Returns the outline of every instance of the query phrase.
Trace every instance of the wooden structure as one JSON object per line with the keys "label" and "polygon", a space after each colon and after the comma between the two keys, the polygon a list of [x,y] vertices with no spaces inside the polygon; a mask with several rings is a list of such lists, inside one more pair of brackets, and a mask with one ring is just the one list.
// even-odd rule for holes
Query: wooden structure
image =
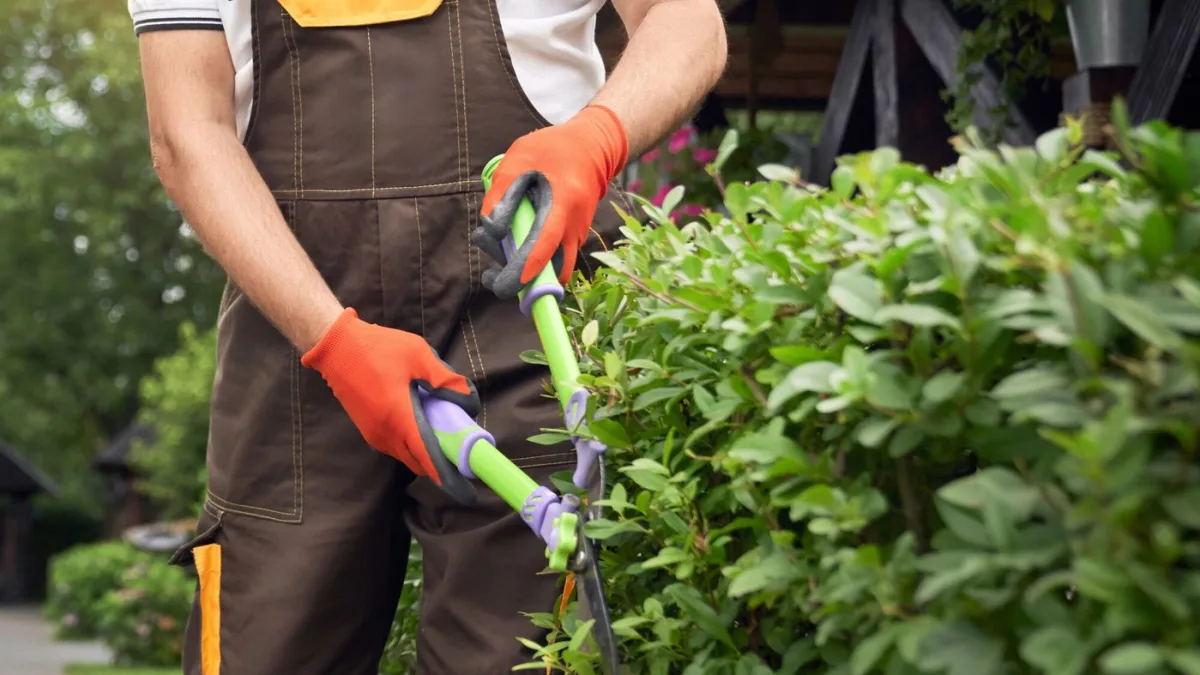
{"label": "wooden structure", "polygon": [[32,587],[34,577],[32,548],[30,535],[33,518],[32,498],[41,493],[54,493],[55,487],[33,467],[21,458],[16,450],[0,442],[0,601],[18,602],[28,600],[36,596],[38,590]]}
{"label": "wooden structure", "polygon": [[[825,110],[812,181],[826,183],[838,156],[885,145],[897,147],[905,158],[934,169],[956,160],[947,141],[953,134],[944,120],[948,107],[940,92],[957,81],[957,54],[965,22],[947,0],[845,0],[841,2],[812,3],[787,0],[720,0],[729,26],[729,65],[709,100],[727,108],[763,109]],[[1195,46],[1200,35],[1200,0],[1152,0],[1152,31],[1141,67],[1122,73],[1078,72],[1070,43],[1056,43],[1051,52],[1051,77],[1014,110],[1015,124],[1004,136],[1007,143],[1026,144],[1059,123],[1061,114],[1124,94],[1135,124],[1160,117],[1183,127],[1200,128],[1200,87]],[[607,10],[599,20],[597,41],[610,66],[617,61],[626,39],[616,15]],[[981,81],[973,88],[978,120],[1003,99],[998,78],[985,67]]]}
{"label": "wooden structure", "polygon": [[93,467],[106,477],[107,490],[103,531],[106,537],[119,537],[127,528],[148,522],[153,516],[151,504],[137,489],[137,474],[130,461],[130,454],[136,442],[153,442],[153,430],[148,427],[132,424],[116,436],[93,460]]}

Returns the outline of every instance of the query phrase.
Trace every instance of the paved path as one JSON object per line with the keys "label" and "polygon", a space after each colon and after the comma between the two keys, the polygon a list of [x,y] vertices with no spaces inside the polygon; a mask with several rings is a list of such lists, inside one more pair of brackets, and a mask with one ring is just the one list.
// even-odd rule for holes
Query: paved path
{"label": "paved path", "polygon": [[71,663],[107,663],[108,656],[104,648],[97,643],[57,642],[52,640],[50,627],[42,617],[38,607],[0,605],[0,675],[61,675],[65,665]]}

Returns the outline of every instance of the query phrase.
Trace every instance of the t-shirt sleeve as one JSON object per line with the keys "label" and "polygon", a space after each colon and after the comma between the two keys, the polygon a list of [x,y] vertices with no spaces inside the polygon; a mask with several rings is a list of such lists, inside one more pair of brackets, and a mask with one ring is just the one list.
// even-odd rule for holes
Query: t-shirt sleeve
{"label": "t-shirt sleeve", "polygon": [[223,30],[219,9],[219,0],[128,0],[128,9],[133,21],[134,30],[136,35],[151,31],[166,30]]}

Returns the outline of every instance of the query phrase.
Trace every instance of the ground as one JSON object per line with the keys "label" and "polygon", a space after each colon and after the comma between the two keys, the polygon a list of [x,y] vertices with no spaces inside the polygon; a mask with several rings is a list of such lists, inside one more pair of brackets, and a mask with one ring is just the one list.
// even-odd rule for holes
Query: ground
{"label": "ground", "polygon": [[[66,664],[105,664],[109,656],[103,646],[90,642],[57,642],[52,639],[50,627],[36,607],[18,607],[0,606],[0,663],[0,675],[63,675]],[[72,675],[98,675],[104,671],[84,671],[74,671]]]}

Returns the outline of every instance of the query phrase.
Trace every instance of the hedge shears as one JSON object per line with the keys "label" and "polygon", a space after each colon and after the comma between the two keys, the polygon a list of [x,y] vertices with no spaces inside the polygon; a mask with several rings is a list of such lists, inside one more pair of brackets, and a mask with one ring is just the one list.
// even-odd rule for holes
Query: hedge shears
{"label": "hedge shears", "polygon": [[[477,478],[498,494],[545,544],[549,569],[570,573],[579,592],[580,616],[594,620],[591,631],[598,648],[603,675],[618,675],[619,656],[598,565],[595,545],[584,534],[585,523],[601,516],[599,502],[604,498],[605,474],[602,456],[607,447],[601,442],[572,434],[570,438],[577,452],[577,465],[572,479],[575,486],[586,490],[586,505],[575,494],[560,495],[536,482],[497,449],[494,438],[455,403],[422,394],[422,407],[444,453],[465,477]],[[555,394],[562,408],[567,430],[576,430],[586,414],[589,392],[578,383],[580,371],[560,308],[564,292],[549,264],[518,295],[522,313],[533,318],[548,365]],[[534,206],[525,198],[516,211],[509,236],[501,244],[510,258],[529,234],[535,220]],[[490,187],[491,177],[502,156],[495,157],[486,165],[482,177],[485,188]],[[563,593],[570,596],[570,582]]]}

